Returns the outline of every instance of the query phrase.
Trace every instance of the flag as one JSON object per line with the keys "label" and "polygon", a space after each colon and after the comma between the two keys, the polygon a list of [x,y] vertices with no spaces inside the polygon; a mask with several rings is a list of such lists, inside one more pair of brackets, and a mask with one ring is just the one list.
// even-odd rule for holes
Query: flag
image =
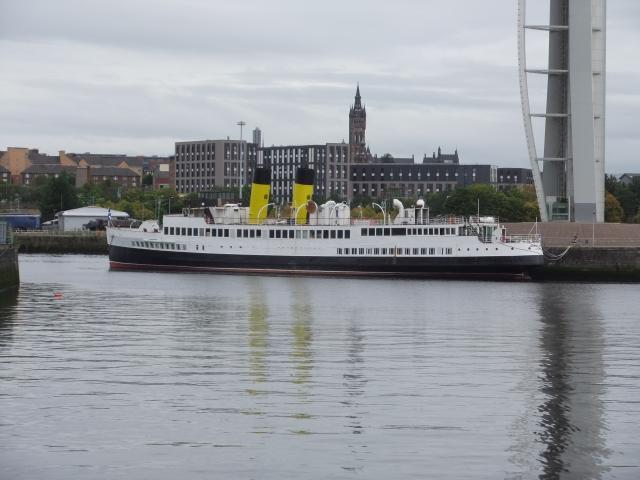
{"label": "flag", "polygon": [[108,212],[108,216],[107,214],[108,220],[108,225],[111,226],[111,211],[109,207]]}

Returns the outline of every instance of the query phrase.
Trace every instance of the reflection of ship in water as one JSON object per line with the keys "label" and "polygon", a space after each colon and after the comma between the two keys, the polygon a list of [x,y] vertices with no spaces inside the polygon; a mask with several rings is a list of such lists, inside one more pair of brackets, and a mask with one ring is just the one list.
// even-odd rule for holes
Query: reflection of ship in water
{"label": "reflection of ship in water", "polygon": [[353,322],[349,325],[348,332],[349,344],[347,362],[347,372],[343,375],[347,398],[344,403],[354,410],[348,415],[348,419],[347,427],[355,434],[363,434],[362,415],[361,406],[357,400],[363,395],[365,386],[367,381],[364,375],[364,361],[363,357],[364,347],[364,336],[360,328],[357,323]]}
{"label": "reflection of ship in water", "polygon": [[266,302],[266,298],[260,284],[260,279],[254,279],[253,285],[249,290],[249,345],[250,349],[249,358],[250,371],[255,383],[265,383],[268,379],[268,375],[266,363],[268,352],[268,337],[269,333],[268,314],[268,310]]}
{"label": "reflection of ship in water", "polygon": [[588,292],[584,292],[585,286],[576,286],[540,285],[540,315],[542,326],[540,335],[541,361],[541,390],[545,398],[538,408],[539,418],[539,429],[536,436],[542,447],[539,458],[541,465],[540,478],[577,478],[581,479],[600,478],[608,469],[603,463],[609,454],[604,438],[606,427],[603,417],[603,384],[605,376],[603,361],[603,329],[599,315]]}
{"label": "reflection of ship in water", "polygon": [[306,293],[298,282],[293,290],[294,300],[292,308],[293,317],[292,330],[293,339],[292,358],[295,364],[295,373],[293,381],[295,384],[302,385],[308,383],[313,365],[313,361],[311,348],[312,338],[311,318],[312,318],[311,306]]}

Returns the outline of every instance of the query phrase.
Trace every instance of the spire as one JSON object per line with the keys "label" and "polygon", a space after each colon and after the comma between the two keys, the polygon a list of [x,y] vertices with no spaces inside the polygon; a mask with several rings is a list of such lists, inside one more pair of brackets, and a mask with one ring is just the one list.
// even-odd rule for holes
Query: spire
{"label": "spire", "polygon": [[356,107],[360,107],[361,105],[361,97],[359,87],[359,83],[358,81],[357,88],[355,98],[355,105]]}

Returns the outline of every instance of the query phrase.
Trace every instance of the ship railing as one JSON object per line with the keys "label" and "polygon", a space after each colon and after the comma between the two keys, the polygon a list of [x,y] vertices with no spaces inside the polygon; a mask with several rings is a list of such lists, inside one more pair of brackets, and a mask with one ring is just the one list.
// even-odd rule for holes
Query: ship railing
{"label": "ship railing", "polygon": [[527,235],[508,235],[501,238],[502,243],[537,243],[541,242],[541,234],[529,234]]}
{"label": "ship railing", "polygon": [[469,217],[468,218],[469,223],[476,224],[499,224],[499,217],[495,216],[481,216],[473,215]]}

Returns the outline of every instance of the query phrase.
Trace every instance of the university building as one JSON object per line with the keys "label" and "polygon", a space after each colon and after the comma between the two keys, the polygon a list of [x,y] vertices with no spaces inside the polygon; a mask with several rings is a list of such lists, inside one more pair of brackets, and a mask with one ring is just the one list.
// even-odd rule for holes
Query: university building
{"label": "university building", "polygon": [[[253,144],[230,139],[181,142],[176,143],[175,160],[171,168],[172,181],[178,193],[207,192],[219,187],[231,187],[237,189],[241,178],[244,185],[251,184],[254,166],[270,168],[272,177],[271,201],[281,205],[291,201],[295,172],[298,167],[315,169],[314,195],[318,199],[352,200],[355,196],[382,199],[392,196],[405,197],[420,197],[432,193],[451,191],[458,187],[485,182],[503,190],[532,183],[531,169],[501,169],[491,164],[471,165],[461,164],[457,150],[450,154],[442,152],[440,148],[430,156],[424,156],[420,163],[413,158],[373,157],[366,142],[366,112],[358,85],[353,105],[349,108],[349,143],[332,143],[262,147],[262,132],[256,128],[253,135]],[[244,162],[240,162],[240,146],[242,146]]]}

